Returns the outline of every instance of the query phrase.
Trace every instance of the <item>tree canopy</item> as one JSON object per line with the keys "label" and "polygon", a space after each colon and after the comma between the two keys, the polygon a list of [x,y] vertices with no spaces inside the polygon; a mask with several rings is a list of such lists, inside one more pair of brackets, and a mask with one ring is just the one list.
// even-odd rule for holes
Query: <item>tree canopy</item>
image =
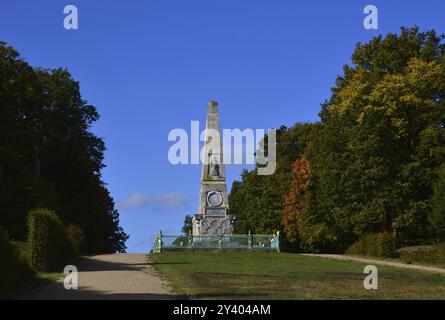
{"label": "tree canopy", "polygon": [[[372,232],[389,232],[397,234],[398,246],[434,242],[434,234],[440,233],[436,221],[441,214],[440,210],[432,211],[433,187],[439,178],[439,168],[445,161],[445,62],[443,36],[438,36],[435,31],[420,32],[418,27],[400,29],[400,34],[389,34],[385,37],[379,36],[364,44],[358,43],[352,57],[352,65],[344,65],[344,74],[338,77],[330,99],[323,103],[320,114],[320,122],[300,124],[280,132],[277,154],[279,165],[274,176],[262,177],[255,174],[255,170],[243,173],[241,182],[235,182],[230,195],[232,213],[241,217],[241,229],[254,229],[268,221],[268,231],[281,228],[292,247],[312,251],[343,251],[359,238]],[[438,181],[434,203],[438,203],[442,190]],[[259,205],[254,208],[248,200],[257,196]]]}
{"label": "tree canopy", "polygon": [[0,224],[4,226],[12,237],[18,240],[26,240],[26,215],[29,210],[39,207],[55,210],[66,224],[74,224],[80,226],[85,232],[89,252],[113,252],[125,250],[125,242],[128,237],[119,225],[119,213],[115,210],[113,201],[101,177],[105,147],[104,142],[90,131],[91,125],[100,118],[95,107],[89,104],[81,98],[79,83],[73,79],[66,69],[49,70],[32,67],[20,57],[19,53],[5,43],[0,42]]}

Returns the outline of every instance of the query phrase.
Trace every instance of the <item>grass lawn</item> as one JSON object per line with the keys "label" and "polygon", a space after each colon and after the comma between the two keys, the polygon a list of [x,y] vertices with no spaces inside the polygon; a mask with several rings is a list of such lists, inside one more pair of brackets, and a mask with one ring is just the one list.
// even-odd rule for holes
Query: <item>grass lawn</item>
{"label": "grass lawn", "polygon": [[168,280],[176,293],[190,295],[202,299],[445,299],[445,276],[440,274],[398,269],[390,267],[378,266],[379,290],[364,290],[363,281],[366,275],[362,273],[366,264],[357,262],[343,261],[314,257],[306,257],[295,254],[281,253],[219,252],[202,252],[196,253],[178,252],[149,255],[149,262],[160,276]]}

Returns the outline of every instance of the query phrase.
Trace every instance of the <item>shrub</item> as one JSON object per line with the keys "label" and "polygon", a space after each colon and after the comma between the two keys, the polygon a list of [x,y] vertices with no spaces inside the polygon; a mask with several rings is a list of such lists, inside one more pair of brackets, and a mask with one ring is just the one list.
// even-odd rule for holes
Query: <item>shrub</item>
{"label": "shrub", "polygon": [[29,257],[28,243],[27,242],[17,241],[11,241],[11,243],[14,247],[20,254],[20,255],[26,259]]}
{"label": "shrub", "polygon": [[436,264],[441,265],[445,265],[445,244],[440,245],[422,246],[407,247],[398,250],[399,255],[401,260],[407,263],[422,263],[435,265]]}
{"label": "shrub", "polygon": [[79,226],[72,224],[70,225],[69,225],[66,231],[67,233],[68,238],[70,241],[71,246],[73,250],[73,253],[77,256],[84,254],[85,254],[86,250],[86,238],[83,229],[82,230]]}
{"label": "shrub", "polygon": [[394,235],[390,232],[382,232],[380,233],[370,233],[365,235],[357,241],[347,250],[347,254],[356,255],[368,256],[375,257],[396,257],[395,244],[395,240]]}
{"label": "shrub", "polygon": [[396,251],[395,238],[393,233],[389,232],[383,232],[378,234],[378,242],[377,240],[379,252],[378,250],[378,256],[391,258],[397,256]]}
{"label": "shrub", "polygon": [[11,292],[18,288],[19,285],[33,278],[34,272],[25,259],[14,246],[10,240],[5,230],[0,225],[0,276],[1,274],[0,283],[0,298],[7,298],[11,296]]}
{"label": "shrub", "polygon": [[347,254],[356,255],[366,255],[364,256],[372,255],[370,252],[369,244],[371,243],[374,238],[374,234],[366,234],[352,245],[347,251]]}
{"label": "shrub", "polygon": [[29,240],[29,257],[31,265],[38,271],[58,271],[72,259],[74,255],[66,230],[62,222],[55,212],[45,209],[37,209],[31,211],[28,216]]}

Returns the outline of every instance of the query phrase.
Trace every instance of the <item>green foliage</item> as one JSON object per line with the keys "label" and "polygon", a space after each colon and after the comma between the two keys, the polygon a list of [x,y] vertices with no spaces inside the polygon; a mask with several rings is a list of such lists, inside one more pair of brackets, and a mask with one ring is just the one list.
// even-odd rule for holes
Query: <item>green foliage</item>
{"label": "green foliage", "polygon": [[35,209],[30,212],[28,217],[29,237],[29,246],[30,262],[33,268],[39,271],[59,271],[74,258],[74,252],[69,238],[65,228],[61,220],[54,211],[43,209]]}
{"label": "green foliage", "polygon": [[26,258],[30,257],[29,256],[29,247],[27,242],[10,241],[15,248],[20,254],[22,256]]}
{"label": "green foliage", "polygon": [[439,241],[445,241],[445,167],[440,169],[439,178],[434,187],[434,191],[432,199],[432,211],[429,217],[429,222],[430,222],[435,233]]}
{"label": "green foliage", "polygon": [[79,226],[72,224],[68,226],[66,230],[67,234],[69,240],[73,251],[76,256],[79,256],[86,253],[86,240],[85,235],[83,231]]}
{"label": "green foliage", "polygon": [[445,109],[443,97],[445,93],[445,65],[442,58],[444,46],[434,32],[419,33],[417,28],[403,29],[400,35],[389,35],[385,38],[378,37],[363,45],[359,43],[353,56],[354,66],[345,67],[345,75],[334,90],[331,98],[323,108],[321,114],[324,132],[307,151],[313,170],[313,185],[317,200],[312,209],[314,220],[328,221],[336,240],[335,246],[340,247],[365,233],[396,229],[401,244],[430,242],[427,218],[430,209],[427,204],[432,194],[432,182],[438,167],[443,161],[445,153],[445,133],[442,126]]}
{"label": "green foliage", "polygon": [[[321,123],[298,125],[291,128],[281,128],[278,133],[277,170],[274,175],[264,177],[256,175],[256,170],[243,172],[241,182],[234,182],[230,196],[231,210],[238,218],[235,227],[237,232],[247,232],[250,228],[270,232],[274,229],[288,229],[286,240],[297,249],[309,251],[342,252],[349,248],[354,242],[368,234],[396,230],[398,244],[402,246],[421,244],[428,244],[445,235],[443,178],[438,179],[439,169],[445,163],[445,45],[442,36],[438,36],[435,31],[420,32],[418,28],[401,28],[400,34],[389,34],[385,37],[379,36],[364,44],[359,43],[352,56],[352,65],[344,66],[344,74],[338,77],[330,99],[323,104],[320,114]],[[291,171],[291,164],[302,155],[309,161],[310,177],[303,189],[295,187],[299,183]],[[298,234],[287,227],[296,224],[297,212],[300,226]],[[290,210],[283,210],[283,201],[290,201]]]}
{"label": "green foliage", "polygon": [[28,264],[26,260],[14,246],[10,240],[4,228],[0,225],[0,273],[1,277],[0,286],[0,298],[5,298],[10,297],[11,292],[27,281],[32,279],[34,276],[34,272]]}
{"label": "green foliage", "polygon": [[420,263],[445,266],[445,244],[437,245],[408,247],[404,248],[398,250],[399,256],[402,261],[409,263]]}
{"label": "green foliage", "polygon": [[393,234],[389,232],[384,232],[380,233],[371,233],[365,235],[357,241],[347,250],[347,254],[356,255],[375,257],[385,257],[390,258],[396,256],[395,238]]}
{"label": "green foliage", "polygon": [[0,200],[0,222],[7,230],[13,239],[25,241],[27,232],[26,227],[26,216],[28,211],[37,207],[52,208],[58,213],[65,224],[74,224],[82,226],[85,232],[88,253],[125,251],[125,241],[128,237],[119,226],[119,218],[112,199],[101,178],[105,146],[103,140],[92,133],[89,128],[100,118],[96,109],[81,98],[79,83],[73,79],[66,69],[49,70],[32,67],[20,57],[19,53],[5,43],[0,42]]}
{"label": "green foliage", "polygon": [[184,235],[188,235],[192,233],[192,222],[193,216],[189,215],[186,215],[184,219],[184,224],[181,230],[181,231]]}
{"label": "green foliage", "polygon": [[235,233],[246,234],[250,231],[257,234],[269,234],[281,230],[281,222],[282,200],[283,196],[288,189],[292,176],[292,168],[291,164],[299,157],[318,128],[318,124],[297,124],[292,128],[281,127],[277,132],[277,168],[275,174],[268,176],[259,176],[256,169],[250,172],[245,170],[242,174],[242,181],[235,181],[232,186],[231,192],[229,196],[230,212],[236,216]]}
{"label": "green foliage", "polygon": [[379,252],[382,257],[395,257],[396,255],[396,240],[394,234],[390,232],[381,232],[383,233],[379,233],[378,240],[378,244],[380,248],[380,252]]}

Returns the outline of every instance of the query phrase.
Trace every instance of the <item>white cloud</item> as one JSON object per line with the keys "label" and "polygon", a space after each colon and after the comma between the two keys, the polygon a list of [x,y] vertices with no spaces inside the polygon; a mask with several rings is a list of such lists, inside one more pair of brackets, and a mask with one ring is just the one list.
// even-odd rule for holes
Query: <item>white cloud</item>
{"label": "white cloud", "polygon": [[163,193],[155,195],[145,195],[141,192],[137,192],[130,195],[122,201],[122,208],[131,210],[136,209],[145,208],[149,208],[156,212],[161,212],[170,211],[182,208],[186,206],[189,202],[186,196],[180,193],[172,192]]}

